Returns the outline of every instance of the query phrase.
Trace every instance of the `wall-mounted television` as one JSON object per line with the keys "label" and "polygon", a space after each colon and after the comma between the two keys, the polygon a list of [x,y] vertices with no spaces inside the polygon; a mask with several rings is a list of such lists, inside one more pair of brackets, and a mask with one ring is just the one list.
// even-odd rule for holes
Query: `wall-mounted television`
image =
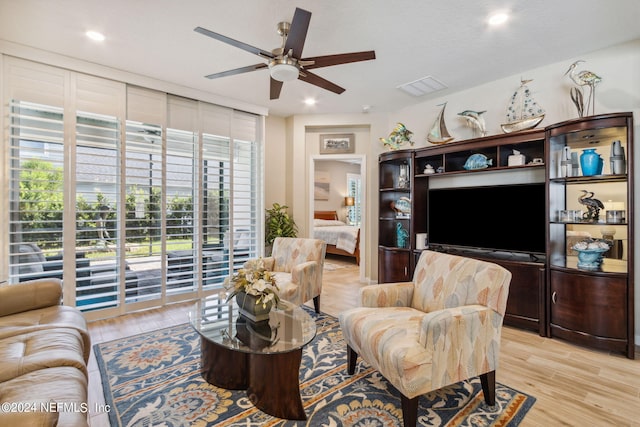
{"label": "wall-mounted television", "polygon": [[428,190],[428,219],[427,217],[429,247],[446,249],[464,248],[511,252],[541,255],[545,252],[545,232],[546,228],[545,187],[544,183],[519,184],[452,188],[437,188]]}

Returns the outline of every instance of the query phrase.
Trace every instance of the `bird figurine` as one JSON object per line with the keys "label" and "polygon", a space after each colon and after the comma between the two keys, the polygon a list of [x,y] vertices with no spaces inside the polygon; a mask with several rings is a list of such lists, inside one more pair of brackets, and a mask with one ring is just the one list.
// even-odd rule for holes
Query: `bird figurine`
{"label": "bird figurine", "polygon": [[479,132],[481,137],[486,136],[486,128],[484,119],[482,115],[486,111],[480,111],[466,110],[457,114],[462,117],[466,120],[468,125]]}
{"label": "bird figurine", "polygon": [[593,198],[595,193],[584,190],[581,190],[583,195],[579,196],[578,202],[586,207],[588,211],[584,213],[583,218],[584,220],[592,222],[597,222],[599,219],[599,215],[600,209],[603,209],[604,207],[603,203],[599,200]]}
{"label": "bird figurine", "polygon": [[[576,68],[579,64],[585,62],[584,60],[578,60],[571,64],[569,68],[564,75],[568,74],[572,81],[579,87],[582,93],[582,86],[588,86],[590,90],[586,105],[586,115],[595,114],[595,86],[602,81],[602,78],[593,72],[587,70],[577,71]],[[574,102],[578,108],[578,112],[582,117],[581,108],[578,104],[583,98],[583,94],[572,90],[571,95]],[[591,107],[591,113],[589,110]]]}
{"label": "bird figurine", "polygon": [[379,138],[383,145],[387,147],[391,150],[399,149],[402,144],[407,143],[413,146],[414,142],[410,140],[414,133],[410,131],[401,123],[397,123],[396,127],[393,130],[390,134],[388,138]]}

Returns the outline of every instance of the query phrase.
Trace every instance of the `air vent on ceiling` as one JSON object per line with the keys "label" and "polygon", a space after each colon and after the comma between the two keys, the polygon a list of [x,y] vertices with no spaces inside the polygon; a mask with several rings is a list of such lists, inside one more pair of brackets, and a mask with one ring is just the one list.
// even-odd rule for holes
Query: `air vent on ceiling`
{"label": "air vent on ceiling", "polygon": [[443,83],[431,76],[427,76],[425,77],[396,87],[414,96],[421,96],[447,88],[447,86]]}

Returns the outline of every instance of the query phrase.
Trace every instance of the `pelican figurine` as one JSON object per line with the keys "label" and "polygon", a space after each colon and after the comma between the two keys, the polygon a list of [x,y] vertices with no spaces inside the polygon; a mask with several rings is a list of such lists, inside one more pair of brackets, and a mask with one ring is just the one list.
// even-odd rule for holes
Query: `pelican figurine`
{"label": "pelican figurine", "polygon": [[583,219],[594,222],[598,221],[599,217],[599,211],[604,208],[603,203],[599,200],[593,198],[595,193],[584,190],[581,190],[584,194],[578,197],[578,202],[583,205],[587,208],[587,212],[583,215]]}
{"label": "pelican figurine", "polygon": [[[577,65],[586,61],[583,60],[579,60],[572,63],[564,75],[568,75],[575,84],[579,86],[581,91],[583,86],[589,86],[590,90],[587,102],[587,115],[589,115],[589,106],[591,106],[591,114],[595,114],[595,86],[602,81],[602,78],[596,74],[588,70],[576,71]],[[576,103],[583,98],[582,93],[578,94],[576,91],[575,95],[572,91],[572,98],[578,107],[579,113],[581,108]]]}
{"label": "pelican figurine", "polygon": [[481,115],[487,111],[480,111],[466,110],[457,114],[464,118],[469,126],[475,129],[477,129],[482,137],[486,136],[486,128],[484,119]]}

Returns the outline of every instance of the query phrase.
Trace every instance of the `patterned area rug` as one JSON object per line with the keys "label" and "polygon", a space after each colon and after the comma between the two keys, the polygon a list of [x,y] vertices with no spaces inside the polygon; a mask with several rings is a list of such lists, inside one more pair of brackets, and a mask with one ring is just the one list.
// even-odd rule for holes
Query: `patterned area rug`
{"label": "patterned area rug", "polygon": [[[196,332],[187,324],[177,326],[96,345],[94,349],[101,375],[106,403],[111,405],[110,420],[112,426],[303,426],[353,426],[374,427],[403,425],[399,393],[377,372],[359,358],[359,364],[353,377],[346,373],[346,348],[337,319],[323,314],[318,315],[308,310],[317,319],[317,336],[304,350],[300,372],[301,396],[308,418],[306,422],[284,420],[270,416],[256,409],[248,399],[245,392],[220,389],[205,382],[200,375],[200,340]],[[429,393],[420,398],[418,426],[517,426],[535,401],[533,397],[497,383],[495,407],[485,405],[478,378]]]}

